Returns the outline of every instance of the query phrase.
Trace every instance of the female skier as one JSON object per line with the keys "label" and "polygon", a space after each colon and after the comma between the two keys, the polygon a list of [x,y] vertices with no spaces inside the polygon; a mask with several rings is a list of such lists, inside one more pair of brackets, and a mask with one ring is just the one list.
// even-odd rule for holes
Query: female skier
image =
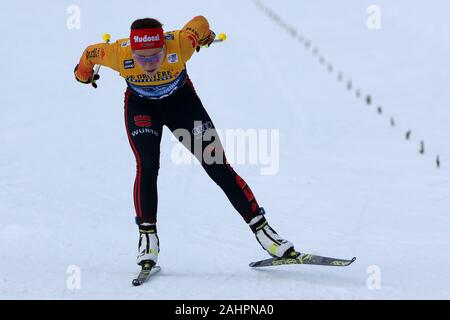
{"label": "female skier", "polygon": [[[175,130],[184,130],[189,133],[191,139],[183,139],[182,143],[196,156],[209,176],[224,192],[233,206],[239,213],[254,233],[258,242],[271,256],[277,257],[296,256],[293,244],[279,236],[269,225],[264,216],[264,209],[259,206],[249,186],[232,168],[227,161],[220,142],[214,149],[200,138],[208,131],[215,130],[213,123],[196,93],[187,73],[185,64],[200,47],[210,45],[215,38],[215,33],[211,31],[207,20],[202,16],[196,16],[180,30],[165,33],[159,20],[149,18],[139,19],[132,23],[129,38],[121,39],[112,44],[106,43],[95,44],[87,47],[74,70],[76,81],[96,87],[95,81],[100,77],[93,70],[94,65],[103,65],[116,71],[126,80],[127,86],[125,93],[125,123],[129,141],[137,161],[137,172],[134,187],[134,202],[139,235],[137,263],[141,266],[145,264],[153,266],[157,263],[159,251],[159,240],[156,227],[157,217],[157,179],[159,167],[160,145],[163,125],[167,126],[176,136]],[[195,138],[202,140],[200,154],[194,151]],[[219,154],[219,161],[205,161],[204,156],[209,155],[213,157]]]}

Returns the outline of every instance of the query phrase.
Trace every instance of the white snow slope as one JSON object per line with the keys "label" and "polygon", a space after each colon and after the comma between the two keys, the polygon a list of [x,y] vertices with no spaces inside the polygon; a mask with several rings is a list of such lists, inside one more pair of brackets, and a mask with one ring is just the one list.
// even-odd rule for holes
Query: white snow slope
{"label": "white snow slope", "polygon": [[[445,1],[380,0],[381,30],[369,30],[366,26],[368,1],[261,1],[312,43],[309,48],[285,31],[252,0],[238,1],[52,1],[5,1],[0,12],[2,39],[0,118],[0,299],[450,299],[450,183],[449,110],[450,4]],[[132,193],[136,163],[128,143],[123,120],[124,81],[111,70],[102,67],[98,89],[76,83],[72,71],[86,45],[98,42],[105,31],[115,39],[126,37],[133,19],[150,16],[162,20],[166,30],[177,29],[198,13],[206,16],[215,32],[227,31],[228,41],[195,54],[187,68],[202,101],[219,129],[279,129],[279,171],[273,175],[261,175],[262,164],[232,164],[238,173],[249,183],[272,226],[283,236],[294,242],[299,251],[338,257],[358,257],[351,267],[285,266],[253,271],[247,263],[267,257],[246,225],[222,193],[197,164],[177,166],[170,158],[175,145],[167,129],[162,140],[158,222],[162,272],[143,287],[131,287],[131,280],[139,269],[135,262],[137,239]],[[81,29],[67,29],[68,6],[77,4],[81,11]],[[70,265],[80,269],[80,289],[70,287]],[[425,155],[418,154],[420,139],[425,141]],[[363,98],[371,94],[373,104],[367,107]],[[405,141],[405,131],[412,130],[411,140]],[[349,92],[345,86],[350,78],[354,88]],[[442,163],[439,170],[434,163],[438,154]],[[395,118],[396,127],[390,127],[390,116]],[[382,106],[383,114],[376,113],[376,106]],[[331,73],[326,69],[329,63],[334,65]],[[336,81],[340,70],[344,81]],[[355,97],[359,87],[362,97]]]}

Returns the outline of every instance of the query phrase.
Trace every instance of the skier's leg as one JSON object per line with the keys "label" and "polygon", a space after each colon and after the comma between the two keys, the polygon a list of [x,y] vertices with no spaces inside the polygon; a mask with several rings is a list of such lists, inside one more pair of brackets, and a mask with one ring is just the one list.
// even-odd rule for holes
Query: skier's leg
{"label": "skier's leg", "polygon": [[[163,121],[174,134],[178,138],[182,137],[181,143],[198,159],[209,176],[224,192],[233,206],[245,220],[248,223],[259,214],[260,208],[250,188],[247,184],[233,169],[227,162],[223,150],[212,121],[192,87],[187,83],[174,96],[167,99],[167,103],[162,110]],[[208,134],[214,137],[212,142],[203,137]],[[188,134],[188,139],[182,138]]]}
{"label": "skier's leg", "polygon": [[125,97],[125,120],[127,133],[131,147],[136,158],[137,167],[134,188],[134,201],[136,213],[136,222],[139,226],[139,255],[137,260],[138,264],[146,260],[152,260],[156,265],[159,249],[159,240],[156,232],[157,210],[157,179],[159,167],[160,145],[162,130],[162,123],[157,111],[158,107],[151,108],[142,100],[136,97],[127,90]]}

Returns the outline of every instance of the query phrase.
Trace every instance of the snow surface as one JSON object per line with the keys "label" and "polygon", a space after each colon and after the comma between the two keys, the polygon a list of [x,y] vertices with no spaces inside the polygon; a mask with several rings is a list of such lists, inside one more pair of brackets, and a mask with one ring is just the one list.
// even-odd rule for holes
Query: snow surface
{"label": "snow surface", "polygon": [[[0,18],[2,37],[0,120],[0,299],[443,299],[450,299],[450,153],[449,72],[450,41],[449,3],[445,1],[377,0],[381,10],[381,30],[367,30],[367,8],[373,1],[262,1],[312,43],[308,49],[272,20],[254,1],[85,1],[49,1],[16,1],[3,3]],[[219,129],[280,129],[280,167],[277,175],[260,175],[261,164],[234,164],[234,168],[249,183],[274,229],[293,242],[300,251],[338,257],[358,257],[351,267],[286,266],[260,270],[249,269],[248,262],[268,257],[219,188],[212,183],[199,165],[175,165],[169,156],[175,145],[166,129],[162,142],[159,197],[160,274],[143,287],[133,288],[130,283],[139,268],[135,265],[137,238],[132,197],[135,165],[123,124],[124,81],[112,71],[102,67],[98,90],[74,82],[72,71],[86,45],[101,41],[101,34],[108,31],[114,39],[126,37],[131,20],[147,16],[162,19],[167,30],[177,29],[198,13],[206,16],[214,30],[227,32],[228,42],[201,51],[188,63],[188,71],[203,102]],[[74,4],[81,8],[81,30],[67,29],[68,7]],[[69,266],[74,265],[81,269],[81,288],[72,290],[67,286]],[[367,287],[371,265],[381,270],[381,289],[371,290]],[[366,106],[363,98],[371,93],[374,105]],[[418,154],[421,139],[426,143],[425,155]],[[354,83],[352,92],[345,88],[349,78]],[[411,141],[404,140],[405,131],[412,130]],[[442,162],[439,170],[434,163],[438,153]],[[396,127],[389,126],[390,116],[395,117]],[[383,115],[376,114],[377,105],[383,106]],[[361,89],[361,99],[354,95],[357,88]],[[336,81],[339,70],[345,79]],[[323,66],[319,62],[319,56],[326,58]],[[326,71],[331,61],[334,72]]]}

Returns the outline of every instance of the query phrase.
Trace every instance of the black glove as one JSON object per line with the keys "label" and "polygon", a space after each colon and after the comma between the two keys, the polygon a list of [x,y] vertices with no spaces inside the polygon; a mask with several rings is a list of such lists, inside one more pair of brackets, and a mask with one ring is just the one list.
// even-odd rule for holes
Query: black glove
{"label": "black glove", "polygon": [[99,73],[94,75],[94,71],[92,70],[91,74],[87,80],[83,81],[79,79],[76,75],[77,70],[78,68],[78,64],[77,64],[74,70],[74,74],[77,81],[84,84],[93,84],[91,85],[95,88],[97,88],[97,85],[95,81],[99,79],[100,77]]}
{"label": "black glove", "polygon": [[199,40],[198,44],[200,45],[196,47],[196,51],[199,52],[201,47],[204,46],[208,47],[215,39],[216,37],[216,35],[211,29],[210,32],[208,36],[204,38]]}

